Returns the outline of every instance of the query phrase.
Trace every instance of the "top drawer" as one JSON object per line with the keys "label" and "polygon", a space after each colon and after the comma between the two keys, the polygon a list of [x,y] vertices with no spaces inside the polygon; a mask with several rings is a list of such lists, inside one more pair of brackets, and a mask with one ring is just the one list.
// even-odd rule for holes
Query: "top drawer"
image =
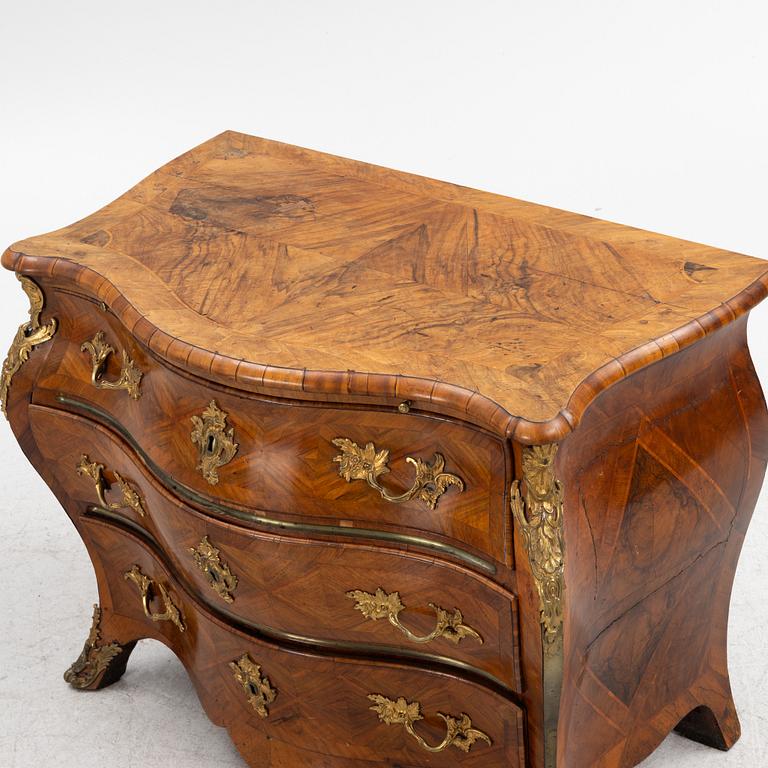
{"label": "top drawer", "polygon": [[434,539],[448,539],[509,565],[511,533],[504,505],[507,457],[501,440],[476,429],[438,418],[380,409],[282,401],[245,394],[195,379],[166,366],[136,342],[109,312],[86,300],[58,291],[49,291],[49,312],[59,319],[60,328],[36,386],[36,397],[45,397],[44,392],[100,410],[127,432],[153,468],[191,491],[225,503],[276,514],[287,521],[312,519],[313,524],[394,531]]}

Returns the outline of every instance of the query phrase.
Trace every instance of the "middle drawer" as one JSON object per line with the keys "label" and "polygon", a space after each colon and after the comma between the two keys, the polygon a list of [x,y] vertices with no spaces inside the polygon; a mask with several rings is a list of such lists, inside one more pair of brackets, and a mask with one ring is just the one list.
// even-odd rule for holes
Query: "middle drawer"
{"label": "middle drawer", "polygon": [[49,407],[31,405],[30,425],[48,465],[66,468],[55,479],[76,506],[99,507],[144,529],[182,577],[209,606],[275,638],[373,653],[390,653],[438,659],[480,674],[515,691],[521,691],[517,635],[517,598],[491,581],[451,563],[411,553],[376,546],[278,536],[204,514],[184,504],[154,478],[118,436],[84,418]]}

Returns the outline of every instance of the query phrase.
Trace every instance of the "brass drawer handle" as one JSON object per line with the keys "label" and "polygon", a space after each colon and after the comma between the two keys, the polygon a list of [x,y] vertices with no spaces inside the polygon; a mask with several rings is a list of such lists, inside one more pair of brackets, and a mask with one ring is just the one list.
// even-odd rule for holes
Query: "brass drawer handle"
{"label": "brass drawer handle", "polygon": [[414,723],[419,720],[423,719],[420,702],[408,702],[405,698],[401,697],[394,701],[379,694],[370,694],[367,698],[375,703],[370,709],[378,714],[380,720],[388,725],[397,724],[403,725],[407,733],[414,738],[423,749],[431,753],[438,753],[452,745],[464,752],[468,753],[477,740],[484,740],[489,745],[493,744],[490,737],[479,729],[472,727],[472,722],[468,714],[462,713],[458,718],[438,712],[437,715],[445,721],[447,728],[446,736],[441,743],[435,746],[431,746],[419,735],[415,732]]}
{"label": "brass drawer handle", "polygon": [[275,701],[278,692],[273,688],[269,679],[261,674],[261,668],[247,653],[242,655],[238,661],[228,663],[235,678],[242,686],[246,694],[248,702],[253,709],[263,718],[269,717],[268,705]]}
{"label": "brass drawer handle", "polygon": [[142,517],[146,515],[142,500],[135,488],[124,479],[116,471],[112,473],[121,492],[121,502],[110,503],[106,500],[105,493],[110,487],[104,476],[105,468],[103,464],[92,462],[86,454],[82,454],[76,469],[78,474],[88,476],[94,482],[96,494],[99,502],[102,507],[110,510],[131,509]]}
{"label": "brass drawer handle", "polygon": [[366,619],[376,620],[386,618],[390,624],[399,630],[412,642],[422,644],[442,637],[456,644],[466,637],[474,638],[482,644],[483,640],[478,632],[463,622],[462,612],[456,608],[452,613],[433,603],[429,603],[429,607],[436,612],[436,627],[429,635],[417,636],[400,622],[399,615],[405,608],[398,592],[386,593],[380,586],[374,594],[358,590],[348,591],[345,596],[356,601],[355,609],[360,611]]}
{"label": "brass drawer handle", "polygon": [[225,602],[230,603],[234,601],[233,593],[237,586],[238,580],[227,565],[221,561],[219,550],[213,546],[206,535],[197,547],[188,549],[198,567],[206,576],[211,587]]}
{"label": "brass drawer handle", "polygon": [[[145,615],[154,622],[168,621],[174,624],[181,632],[185,632],[185,625],[180,611],[173,602],[172,598],[163,584],[152,580],[143,573],[138,565],[134,565],[131,570],[123,575],[126,580],[133,581],[139,590]],[[164,607],[163,613],[152,613],[151,604],[156,589],[162,602]]]}
{"label": "brass drawer handle", "polygon": [[451,486],[457,487],[459,492],[463,492],[465,485],[462,479],[455,474],[444,472],[445,460],[443,454],[435,453],[432,462],[427,462],[419,458],[406,457],[406,461],[415,467],[416,477],[411,488],[400,494],[394,494],[378,482],[379,476],[388,473],[389,449],[377,450],[371,441],[363,448],[348,438],[335,438],[331,442],[342,451],[332,460],[339,464],[339,475],[349,482],[356,480],[365,480],[372,488],[376,489],[385,500],[394,503],[402,503],[416,498],[434,511],[440,497]]}
{"label": "brass drawer handle", "polygon": [[116,381],[109,381],[103,378],[104,373],[109,355],[115,353],[115,349],[105,341],[104,331],[98,331],[92,340],[83,342],[81,346],[81,351],[90,353],[92,363],[91,380],[94,386],[101,389],[116,390],[125,389],[132,399],[140,399],[140,383],[143,375],[124,349],[122,356],[122,364],[120,376]]}
{"label": "brass drawer handle", "polygon": [[216,403],[213,399],[200,416],[192,416],[193,429],[191,433],[191,441],[198,447],[199,455],[199,461],[197,467],[209,484],[214,485],[219,483],[218,468],[227,464],[234,458],[239,446],[234,441],[234,431],[232,427],[227,428],[227,423],[228,414],[219,409]]}

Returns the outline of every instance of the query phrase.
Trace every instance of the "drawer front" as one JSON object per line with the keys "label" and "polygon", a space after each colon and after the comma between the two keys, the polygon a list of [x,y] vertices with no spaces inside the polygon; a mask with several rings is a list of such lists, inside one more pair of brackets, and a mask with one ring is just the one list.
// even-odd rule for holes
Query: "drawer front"
{"label": "drawer front", "polygon": [[469,668],[512,690],[520,691],[517,598],[486,579],[453,564],[373,546],[290,538],[259,532],[200,513],[182,503],[157,482],[116,435],[76,415],[34,405],[29,408],[32,431],[47,463],[56,468],[58,485],[84,510],[96,505],[143,528],[169,557],[177,575],[193,588],[199,599],[225,614],[284,639],[297,636],[308,641],[340,647],[351,643],[358,652],[410,654],[415,658],[441,658],[463,668]]}
{"label": "drawer front", "polygon": [[[299,765],[358,766],[362,764],[412,766],[481,766],[485,768],[523,768],[523,712],[514,702],[478,685],[450,675],[401,664],[316,656],[264,642],[218,621],[175,581],[162,562],[131,535],[98,520],[81,520],[81,528],[101,569],[102,602],[136,623],[136,635],[160,638],[178,654],[193,677],[208,715],[228,727],[242,752],[252,765],[278,766]],[[154,621],[147,619],[134,581],[123,574],[137,571],[147,576],[158,594],[161,586],[182,617],[184,630],[166,620]],[[154,598],[149,609],[159,612],[162,607]],[[456,732],[449,738],[449,727]]]}
{"label": "drawer front", "polygon": [[511,565],[511,524],[504,504],[508,459],[502,441],[473,428],[445,420],[388,409],[377,410],[283,401],[244,395],[194,380],[165,366],[137,343],[110,314],[84,299],[51,290],[50,312],[59,318],[60,329],[36,388],[104,411],[136,439],[151,462],[188,489],[211,498],[283,516],[287,520],[310,518],[317,524],[397,531],[450,540]]}

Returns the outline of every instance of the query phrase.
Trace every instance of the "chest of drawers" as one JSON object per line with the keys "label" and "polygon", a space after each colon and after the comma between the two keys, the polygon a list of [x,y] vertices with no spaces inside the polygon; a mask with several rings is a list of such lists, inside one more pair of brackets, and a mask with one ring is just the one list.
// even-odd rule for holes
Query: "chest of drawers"
{"label": "chest of drawers", "polygon": [[213,722],[228,729],[248,765],[273,767],[478,766],[485,768],[630,768],[647,756],[672,729],[715,748],[729,748],[740,735],[726,665],[727,619],[733,573],[764,474],[768,445],[768,413],[746,344],[747,313],[768,293],[768,263],[752,258],[228,131],[164,166],[112,204],[68,228],[14,244],[2,257],[30,298],[30,319],[18,329],[0,378],[2,404],[22,449],[64,506],[87,547],[98,577],[99,599],[87,643],[64,678],[79,690],[100,690],[119,679],[139,638],[163,641],[182,659]]}

